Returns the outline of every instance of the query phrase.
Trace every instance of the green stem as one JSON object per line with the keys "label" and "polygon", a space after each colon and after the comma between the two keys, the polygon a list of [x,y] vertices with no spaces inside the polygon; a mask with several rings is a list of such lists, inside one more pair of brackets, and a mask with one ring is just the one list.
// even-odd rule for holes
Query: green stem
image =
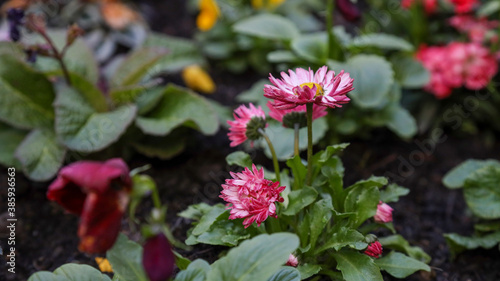
{"label": "green stem", "polygon": [[297,156],[300,154],[299,147],[299,128],[300,124],[296,123],[294,125],[294,155]]}
{"label": "green stem", "polygon": [[265,132],[261,129],[259,129],[258,132],[263,136],[266,141],[268,145],[272,155],[274,168],[277,182],[280,182],[280,172],[278,160],[275,151],[274,146],[273,146],[271,141]]}
{"label": "green stem", "polygon": [[69,72],[63,59],[66,52],[66,46],[63,51],[64,52],[59,52],[56,46],[49,36],[43,31],[39,32],[39,33],[45,40],[48,43],[54,54],[54,57],[58,62],[59,63],[67,84],[71,86],[72,85],[71,80],[71,78]]}
{"label": "green stem", "polygon": [[306,103],[307,129],[308,144],[307,151],[307,178],[306,183],[309,187],[310,186],[312,182],[312,154],[313,149],[312,132],[312,119],[313,107],[313,103]]}
{"label": "green stem", "polygon": [[335,59],[335,40],[333,30],[333,17],[335,5],[335,0],[328,0],[327,7],[326,23],[326,27],[328,35],[328,58],[333,59]]}
{"label": "green stem", "polygon": [[153,203],[155,208],[161,211],[162,205],[159,194],[157,187],[155,186],[154,190],[153,191],[151,196],[152,196]]}

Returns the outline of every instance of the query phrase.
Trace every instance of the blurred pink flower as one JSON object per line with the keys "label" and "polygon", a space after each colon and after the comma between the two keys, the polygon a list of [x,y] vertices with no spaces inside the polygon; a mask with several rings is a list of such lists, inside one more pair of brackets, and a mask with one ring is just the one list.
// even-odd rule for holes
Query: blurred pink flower
{"label": "blurred pink flower", "polygon": [[[456,15],[449,19],[450,25],[457,29],[457,30],[468,34],[469,39],[473,42],[480,43],[484,41],[488,32],[498,27],[500,21],[490,21],[486,18],[476,18],[470,15]],[[489,37],[493,40],[498,37],[494,33],[493,37]]]}
{"label": "blurred pink flower", "polygon": [[381,201],[379,201],[379,204],[378,204],[376,213],[374,217],[375,222],[382,223],[387,223],[392,222],[392,214],[393,208],[391,208],[388,204],[384,203]]}
{"label": "blurred pink flower", "polygon": [[450,0],[452,4],[453,4],[455,8],[455,12],[459,14],[468,13],[472,11],[475,7],[478,3],[479,4],[478,0]]}
{"label": "blurred pink flower", "polygon": [[382,246],[379,241],[375,241],[375,242],[369,244],[367,248],[364,252],[367,255],[375,258],[379,258],[382,254],[383,250]]}
{"label": "blurred pink flower", "polygon": [[402,0],[401,4],[403,8],[408,9],[410,9],[414,4],[418,4],[423,3],[425,12],[428,14],[431,14],[435,12],[438,6],[438,4],[437,0]]}
{"label": "blurred pink flower", "polygon": [[160,233],[146,240],[144,247],[142,259],[142,263],[145,271],[150,281],[162,281],[166,280],[173,275],[174,270],[175,266],[175,257],[170,245],[167,239],[163,233]]}
{"label": "blurred pink flower", "polygon": [[427,91],[432,93],[438,98],[447,98],[451,93],[453,88],[464,86],[468,89],[473,90],[477,90],[485,87],[498,71],[498,67],[496,57],[486,48],[476,43],[469,43],[453,42],[446,46],[433,46],[431,47],[421,46],[416,55],[417,58],[431,74],[430,82],[423,88]]}
{"label": "blurred pink flower", "polygon": [[247,167],[240,173],[235,173],[231,172],[232,179],[226,179],[226,183],[222,185],[222,191],[220,197],[229,203],[227,208],[231,209],[229,219],[245,218],[243,225],[247,228],[255,221],[258,226],[270,216],[277,218],[275,202],[283,202],[283,198],[279,195],[285,188],[285,186],[280,186],[280,182],[273,182],[264,178],[264,171],[262,167],[259,171],[253,163],[251,172]]}
{"label": "blurred pink flower", "polygon": [[351,21],[352,22],[357,20],[361,17],[361,13],[357,5],[350,0],[336,0],[336,5],[338,9],[342,15],[347,21]]}
{"label": "blurred pink flower", "polygon": [[234,121],[228,120],[227,122],[230,126],[228,136],[231,142],[229,146],[234,147],[243,143],[248,139],[253,140],[259,139],[260,135],[257,131],[259,128],[263,128],[266,126],[265,119],[265,114],[261,107],[256,108],[251,102],[248,108],[243,105],[239,106],[234,112],[233,115],[235,119]]}
{"label": "blurred pink flower", "polygon": [[69,212],[79,215],[80,219],[78,234],[80,238],[79,250],[88,253],[103,253],[113,246],[120,229],[122,217],[128,204],[132,183],[126,163],[121,159],[115,158],[105,162],[85,161],[76,162],[61,169],[56,180],[50,185],[47,194],[47,198],[58,203]]}
{"label": "blurred pink flower", "polygon": [[297,257],[296,257],[292,254],[290,254],[289,258],[286,264],[286,266],[297,267],[298,265],[298,261]]}
{"label": "blurred pink flower", "polygon": [[[292,124],[288,124],[287,117],[294,118],[290,116],[294,113],[298,113],[303,115],[304,122],[306,119],[305,115],[306,111],[306,105],[301,105],[291,109],[282,109],[276,108],[275,102],[268,101],[267,105],[270,110],[269,112],[269,116],[274,119],[283,124],[284,128],[285,127],[293,128]],[[326,107],[317,105],[318,104],[313,104],[313,112],[312,116],[314,120],[324,116],[328,113]]]}
{"label": "blurred pink flower", "polygon": [[333,70],[328,71],[327,66],[322,66],[315,74],[311,69],[307,70],[298,67],[295,71],[289,70],[289,75],[281,71],[281,79],[276,79],[270,74],[270,80],[274,85],[265,85],[264,92],[265,97],[276,100],[275,107],[279,109],[290,109],[309,103],[314,103],[318,105],[334,108],[346,103],[350,100],[345,94],[353,90],[353,79],[346,73],[342,70],[336,77]]}

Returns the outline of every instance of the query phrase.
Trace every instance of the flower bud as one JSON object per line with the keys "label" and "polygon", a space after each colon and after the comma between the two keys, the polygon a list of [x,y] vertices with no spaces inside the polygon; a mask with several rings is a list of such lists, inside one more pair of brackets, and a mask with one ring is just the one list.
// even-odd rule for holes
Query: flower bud
{"label": "flower bud", "polygon": [[392,222],[392,213],[393,209],[387,204],[380,201],[377,207],[377,209],[376,213],[374,217],[375,222],[380,223],[387,223]]}
{"label": "flower bud", "polygon": [[296,257],[292,254],[290,254],[289,258],[286,264],[286,266],[297,267],[298,265],[298,261],[297,257]]}
{"label": "flower bud", "polygon": [[70,46],[71,45],[73,44],[76,39],[84,34],[84,30],[80,28],[77,24],[72,24],[67,31],[67,36],[66,45]]}
{"label": "flower bud", "polygon": [[145,244],[143,254],[142,263],[146,273],[150,281],[164,281],[171,277],[173,273],[174,269],[175,261],[175,257],[172,250],[170,245],[167,239],[163,233],[160,233],[148,239]]}
{"label": "flower bud", "polygon": [[363,252],[367,255],[375,258],[379,258],[382,254],[383,250],[382,246],[379,241],[376,241],[368,245],[367,249]]}

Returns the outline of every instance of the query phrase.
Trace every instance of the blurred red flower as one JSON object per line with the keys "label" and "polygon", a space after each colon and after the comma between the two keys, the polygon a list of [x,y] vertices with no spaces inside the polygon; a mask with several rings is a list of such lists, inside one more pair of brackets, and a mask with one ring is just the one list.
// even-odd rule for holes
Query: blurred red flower
{"label": "blurred red flower", "polygon": [[50,185],[47,194],[49,200],[55,201],[68,211],[80,216],[78,235],[80,239],[79,250],[88,253],[102,253],[112,247],[120,230],[121,220],[128,203],[132,185],[128,167],[122,159],[115,158],[105,162],[85,161],[76,162],[61,169],[56,180]]}
{"label": "blurred red flower", "polygon": [[167,239],[163,233],[160,233],[148,239],[147,240],[144,246],[142,261],[143,266],[148,277],[150,281],[162,281],[166,280],[171,277],[174,271],[175,259],[173,252],[169,243]]}

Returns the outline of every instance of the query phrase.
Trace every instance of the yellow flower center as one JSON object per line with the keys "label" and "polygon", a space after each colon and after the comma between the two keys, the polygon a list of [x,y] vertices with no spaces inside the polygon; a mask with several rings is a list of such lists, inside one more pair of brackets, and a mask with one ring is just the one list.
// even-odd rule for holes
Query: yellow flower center
{"label": "yellow flower center", "polygon": [[305,86],[309,87],[311,90],[315,85],[316,87],[316,92],[315,96],[320,96],[324,95],[324,91],[321,85],[320,85],[316,83],[311,82],[307,82],[300,85],[301,89],[302,88]]}

